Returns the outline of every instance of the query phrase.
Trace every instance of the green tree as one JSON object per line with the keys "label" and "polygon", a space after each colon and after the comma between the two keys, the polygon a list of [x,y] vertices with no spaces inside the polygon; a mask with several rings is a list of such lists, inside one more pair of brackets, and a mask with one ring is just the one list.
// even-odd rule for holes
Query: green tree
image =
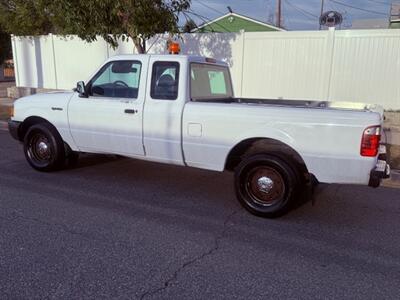
{"label": "green tree", "polygon": [[10,34],[21,35],[38,35],[50,33],[52,30],[53,26],[51,21],[52,15],[46,7],[53,2],[50,0],[12,0],[14,1],[6,0],[0,0],[0,65],[3,61],[12,57],[11,43]]}
{"label": "green tree", "polygon": [[53,1],[49,0],[0,0],[0,25],[7,33],[19,36],[28,36],[48,34],[54,31],[53,23],[54,13],[51,12]]}
{"label": "green tree", "polygon": [[2,65],[3,64],[5,60],[10,59],[12,56],[12,51],[10,35],[7,33],[1,30],[1,27],[0,29],[0,65]]}
{"label": "green tree", "polygon": [[198,27],[194,20],[190,18],[185,22],[185,23],[182,29],[183,32],[186,33],[190,33],[195,29]]}
{"label": "green tree", "polygon": [[0,24],[4,24],[7,32],[19,35],[31,35],[46,34],[51,32],[64,35],[75,34],[84,40],[91,42],[96,40],[99,35],[115,48],[118,44],[118,40],[130,38],[139,53],[146,53],[146,40],[158,33],[168,32],[173,33],[178,32],[178,16],[180,12],[189,9],[192,0],[62,0],[0,0]]}

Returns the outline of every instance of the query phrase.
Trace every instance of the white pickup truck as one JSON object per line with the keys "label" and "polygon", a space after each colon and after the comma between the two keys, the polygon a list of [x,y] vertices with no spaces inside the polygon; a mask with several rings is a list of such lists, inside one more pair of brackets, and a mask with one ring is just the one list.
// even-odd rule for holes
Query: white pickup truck
{"label": "white pickup truck", "polygon": [[264,217],[277,217],[287,212],[296,202],[303,187],[310,181],[333,183],[369,185],[375,187],[379,186],[381,179],[390,176],[390,169],[385,157],[385,148],[380,142],[383,114],[372,106],[324,102],[234,98],[230,74],[227,64],[210,58],[180,55],[126,55],[109,58],[86,83],[79,81],[73,92],[38,94],[22,98],[15,102],[14,113],[9,123],[9,130],[12,136],[23,143],[25,156],[31,166],[40,171],[58,170],[77,157],[79,152],[112,154],[170,164],[220,171],[235,171],[234,182],[237,197],[241,204],[253,214]]}

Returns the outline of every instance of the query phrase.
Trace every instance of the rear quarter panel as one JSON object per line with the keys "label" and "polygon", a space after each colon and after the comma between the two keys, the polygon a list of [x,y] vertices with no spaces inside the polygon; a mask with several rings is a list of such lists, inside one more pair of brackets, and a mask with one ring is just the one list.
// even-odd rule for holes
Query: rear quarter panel
{"label": "rear quarter panel", "polygon": [[226,160],[232,148],[242,141],[251,138],[269,138],[281,141],[294,149],[303,159],[308,169],[320,182],[339,183],[367,184],[369,180],[369,175],[376,162],[376,158],[369,158],[360,156],[360,146],[362,134],[365,128],[372,125],[381,125],[381,119],[378,113],[358,111],[325,109],[290,108],[255,104],[237,104],[188,102],[185,107],[183,119],[183,147],[186,163],[190,166],[220,171],[224,170]]}

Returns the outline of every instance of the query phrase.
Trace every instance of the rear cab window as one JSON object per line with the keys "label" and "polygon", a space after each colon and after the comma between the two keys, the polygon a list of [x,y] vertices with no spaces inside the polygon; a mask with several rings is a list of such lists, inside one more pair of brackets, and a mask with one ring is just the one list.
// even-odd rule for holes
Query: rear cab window
{"label": "rear cab window", "polygon": [[159,100],[176,100],[178,96],[179,82],[179,78],[180,66],[178,62],[159,61],[154,63],[152,68],[151,91],[151,98]]}
{"label": "rear cab window", "polygon": [[210,64],[200,63],[191,63],[190,72],[191,79],[190,83],[191,91],[191,101],[202,100],[213,100],[222,99],[233,98],[233,92],[230,75],[228,67]]}

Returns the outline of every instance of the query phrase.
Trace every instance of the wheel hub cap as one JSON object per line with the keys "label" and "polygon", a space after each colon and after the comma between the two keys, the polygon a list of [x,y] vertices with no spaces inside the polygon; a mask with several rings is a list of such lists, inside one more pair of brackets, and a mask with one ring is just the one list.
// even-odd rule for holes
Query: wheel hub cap
{"label": "wheel hub cap", "polygon": [[28,148],[28,153],[27,153],[31,160],[35,161],[35,163],[40,164],[47,164],[51,159],[52,154],[52,150],[51,145],[48,139],[44,134],[40,133],[37,133],[33,134],[30,140]]}
{"label": "wheel hub cap", "polygon": [[48,146],[45,142],[44,143],[43,141],[39,143],[38,146],[38,152],[41,154],[39,155],[45,156],[48,152],[49,147]]}
{"label": "wheel hub cap", "polygon": [[282,177],[278,171],[268,166],[261,166],[255,168],[249,172],[247,179],[247,189],[249,193],[251,198],[257,203],[261,205],[268,206],[272,205],[277,202],[281,200],[285,193],[285,185],[284,181]]}
{"label": "wheel hub cap", "polygon": [[268,194],[272,189],[274,185],[274,183],[272,179],[268,177],[264,176],[262,177],[260,177],[257,182],[259,191],[263,193],[264,193]]}

